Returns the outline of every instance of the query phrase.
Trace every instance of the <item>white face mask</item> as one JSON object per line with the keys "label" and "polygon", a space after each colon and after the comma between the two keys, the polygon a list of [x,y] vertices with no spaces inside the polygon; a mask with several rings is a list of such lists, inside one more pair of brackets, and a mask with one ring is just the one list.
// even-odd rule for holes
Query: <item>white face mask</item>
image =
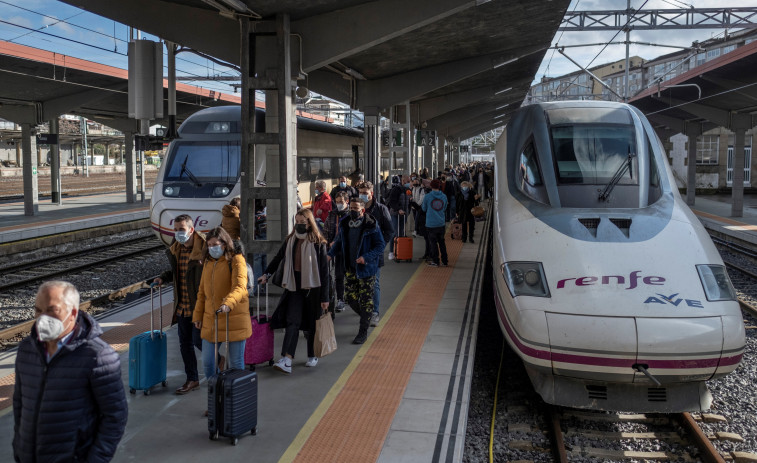
{"label": "white face mask", "polygon": [[175,240],[182,244],[186,243],[189,239],[191,235],[191,234],[185,231],[181,230],[175,232]]}
{"label": "white face mask", "polygon": [[345,203],[337,203],[337,209],[338,211],[342,211],[346,209],[347,208],[347,204]]}
{"label": "white face mask", "polygon": [[[57,340],[61,335],[65,329],[63,321],[51,316],[43,314],[38,317],[36,321],[36,326],[38,333],[38,339],[42,342],[48,342]],[[64,320],[68,319],[67,315]]]}
{"label": "white face mask", "polygon": [[224,251],[221,245],[217,245],[215,246],[210,246],[208,249],[210,256],[215,259],[218,259],[223,255]]}

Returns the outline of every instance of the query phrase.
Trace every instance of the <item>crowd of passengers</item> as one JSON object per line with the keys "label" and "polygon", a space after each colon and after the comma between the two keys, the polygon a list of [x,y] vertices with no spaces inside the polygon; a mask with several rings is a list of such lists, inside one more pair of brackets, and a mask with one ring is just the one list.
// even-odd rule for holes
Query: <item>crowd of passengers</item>
{"label": "crowd of passengers", "polygon": [[[316,320],[327,315],[332,304],[334,312],[342,312],[348,306],[361,317],[353,344],[365,343],[370,327],[379,325],[380,279],[386,245],[412,228],[412,237],[424,237],[427,265],[435,267],[448,265],[444,234],[447,221],[454,220],[463,225],[462,240],[472,243],[475,222],[470,210],[491,194],[492,174],[488,164],[450,166],[431,179],[427,168],[407,176],[382,179],[379,198],[374,197],[374,185],[356,172],[350,185],[344,176],[329,193],[325,181],[315,181],[315,195],[310,208],[300,208],[294,216],[294,227],[269,263],[255,255],[257,282],[264,286],[270,281],[284,290],[269,323],[272,329],[284,328],[281,357],[273,367],[290,375],[301,330],[307,341],[307,367],[316,367],[318,360],[313,349]],[[103,330],[91,316],[79,310],[79,292],[69,282],[51,281],[40,286],[35,301],[36,320],[30,335],[20,343],[16,361],[13,401],[14,423],[13,453],[15,461],[110,461],[125,429],[128,412],[118,354],[100,338]],[[174,219],[174,240],[167,252],[171,268],[149,283],[153,284],[174,283],[174,310],[172,324],[176,324],[186,380],[174,393],[184,395],[200,387],[196,349],[201,351],[205,378],[210,378],[227,367],[244,369],[245,343],[252,333],[248,287],[249,271],[240,240],[239,197],[224,206],[222,225],[205,233],[196,230],[191,216],[183,213]],[[265,239],[265,204],[256,203],[256,238]],[[227,355],[215,358],[216,343],[228,343]],[[395,259],[390,246],[388,260]]]}

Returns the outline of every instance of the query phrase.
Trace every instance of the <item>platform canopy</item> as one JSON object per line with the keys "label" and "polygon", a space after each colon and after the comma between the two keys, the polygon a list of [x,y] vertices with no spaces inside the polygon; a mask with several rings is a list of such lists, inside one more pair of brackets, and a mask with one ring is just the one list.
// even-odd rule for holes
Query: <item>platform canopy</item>
{"label": "platform canopy", "polygon": [[757,42],[752,42],[669,80],[659,82],[631,99],[630,103],[644,112],[659,134],[669,136],[678,133],[686,133],[687,125],[696,124],[698,133],[720,126],[732,129],[737,125],[747,128],[753,127],[753,113],[757,112],[757,80],[754,73],[757,68]]}
{"label": "platform canopy", "polygon": [[292,67],[302,71],[298,84],[360,110],[383,109],[408,101],[414,103],[412,117],[417,121],[437,130],[440,136],[466,138],[505,124],[509,112],[520,106],[569,4],[569,0],[536,1],[524,0],[463,1],[459,0],[320,0],[131,0],[127,2],[106,2],[99,0],[62,0],[67,3],[234,64],[240,64],[240,15],[265,20],[275,18],[277,14],[288,14],[291,22],[293,56],[301,56],[301,62]]}

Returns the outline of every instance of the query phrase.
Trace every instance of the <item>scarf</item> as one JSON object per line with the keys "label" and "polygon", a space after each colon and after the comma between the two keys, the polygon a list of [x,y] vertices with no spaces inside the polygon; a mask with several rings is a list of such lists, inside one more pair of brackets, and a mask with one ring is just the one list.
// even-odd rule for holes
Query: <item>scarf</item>
{"label": "scarf", "polygon": [[462,191],[461,189],[464,200],[468,200],[469,195],[471,194],[470,190],[468,191]]}
{"label": "scarf", "polygon": [[350,219],[348,225],[352,228],[358,228],[362,226],[363,220],[364,219],[362,216],[360,219],[354,220]]}
{"label": "scarf", "polygon": [[[301,244],[301,289],[309,289],[321,286],[317,257],[314,244],[306,239]],[[285,256],[283,277],[282,280],[282,288],[293,292],[297,290],[294,274],[293,256],[294,250],[294,244],[297,239],[293,234],[288,241]]]}

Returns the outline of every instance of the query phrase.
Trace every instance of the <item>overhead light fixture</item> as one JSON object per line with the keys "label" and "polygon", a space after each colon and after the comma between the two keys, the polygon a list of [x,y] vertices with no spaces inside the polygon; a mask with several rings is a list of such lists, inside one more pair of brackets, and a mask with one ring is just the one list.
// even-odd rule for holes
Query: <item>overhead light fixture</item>
{"label": "overhead light fixture", "polygon": [[509,91],[513,89],[513,87],[509,87],[502,90],[495,92],[495,95],[498,95]]}
{"label": "overhead light fixture", "polygon": [[518,60],[518,57],[514,57],[516,58],[511,58],[494,65],[493,68],[496,69],[505,65],[509,64]]}
{"label": "overhead light fixture", "polygon": [[503,109],[509,106],[509,104],[505,104],[501,106],[495,108],[495,110],[498,110]]}
{"label": "overhead light fixture", "polygon": [[505,117],[509,114],[508,113],[504,113],[502,114],[501,114],[497,116],[495,116],[494,120],[499,119]]}
{"label": "overhead light fixture", "polygon": [[361,73],[351,68],[347,68],[344,72],[355,78],[359,80],[368,80]]}

